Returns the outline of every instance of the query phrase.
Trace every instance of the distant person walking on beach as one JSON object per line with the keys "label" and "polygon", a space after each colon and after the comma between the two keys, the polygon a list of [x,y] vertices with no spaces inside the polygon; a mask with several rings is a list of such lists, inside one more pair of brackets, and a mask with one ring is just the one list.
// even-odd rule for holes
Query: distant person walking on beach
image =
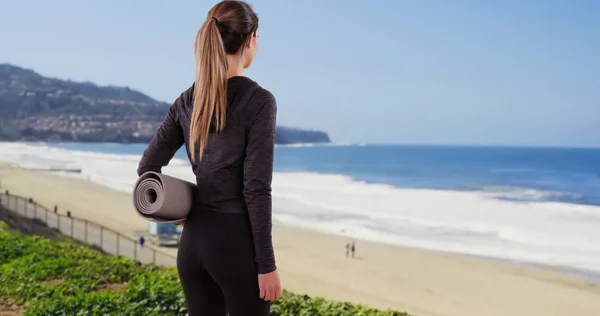
{"label": "distant person walking on beach", "polygon": [[244,69],[250,67],[257,51],[259,19],[250,5],[242,1],[221,1],[211,9],[197,34],[194,47],[196,67],[194,83],[175,100],[142,157],[137,170],[138,176],[150,171],[160,172],[165,167],[184,144],[196,179],[198,194],[182,230],[177,258],[177,268],[190,315],[246,315],[265,316],[270,314],[270,301],[280,298],[280,279],[277,271],[272,241],[272,203],[271,190],[277,105],[273,95],[254,81],[244,75]]}
{"label": "distant person walking on beach", "polygon": [[142,236],[140,236],[139,239],[139,243],[142,248],[143,248],[145,241],[144,237]]}
{"label": "distant person walking on beach", "polygon": [[346,243],[346,257],[349,257],[350,253],[351,253],[353,259],[355,256],[355,243],[353,240],[351,243],[349,242]]}

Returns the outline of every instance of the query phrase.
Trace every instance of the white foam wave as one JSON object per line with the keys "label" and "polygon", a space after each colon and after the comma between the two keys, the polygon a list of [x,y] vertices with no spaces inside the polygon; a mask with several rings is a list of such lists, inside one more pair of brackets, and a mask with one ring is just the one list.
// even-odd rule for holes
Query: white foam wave
{"label": "white foam wave", "polygon": [[[296,172],[275,172],[273,181],[274,221],[316,230],[376,241],[514,260],[557,265],[600,272],[600,211],[600,207],[559,203],[520,203],[496,199],[495,195],[485,191],[467,191],[463,192],[415,189],[400,189],[389,185],[360,182],[344,176]],[[77,167],[82,169],[82,175],[76,175],[130,193],[135,180],[138,155],[103,154],[54,148],[46,146],[17,143],[0,143],[0,159],[27,167]],[[174,159],[164,172],[194,182],[194,177],[187,161]],[[525,192],[529,195],[544,195],[539,192]]]}
{"label": "white foam wave", "polygon": [[487,187],[480,190],[483,195],[487,197],[501,199],[505,199],[519,201],[574,201],[582,198],[581,194],[566,192],[560,192],[528,188],[514,187]]}
{"label": "white foam wave", "polygon": [[279,147],[285,148],[287,147],[291,148],[302,147],[333,147],[354,146],[365,146],[368,144],[364,143],[347,143],[335,142],[331,142],[329,143],[305,143],[283,144],[277,144],[274,146]]}

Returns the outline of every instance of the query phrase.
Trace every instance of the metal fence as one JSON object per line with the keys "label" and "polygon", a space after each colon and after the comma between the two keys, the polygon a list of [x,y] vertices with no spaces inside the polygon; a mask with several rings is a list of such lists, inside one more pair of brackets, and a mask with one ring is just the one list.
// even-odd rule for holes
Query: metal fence
{"label": "metal fence", "polygon": [[88,220],[74,217],[69,214],[65,214],[59,213],[56,206],[51,210],[39,204],[32,199],[10,194],[7,190],[6,192],[0,194],[0,205],[7,209],[27,218],[36,219],[46,224],[48,227],[56,229],[63,234],[80,241],[100,249],[109,254],[119,255],[138,260],[144,263],[149,263],[168,266],[174,266],[176,262],[176,257],[146,245],[142,246],[135,240],[118,232]]}

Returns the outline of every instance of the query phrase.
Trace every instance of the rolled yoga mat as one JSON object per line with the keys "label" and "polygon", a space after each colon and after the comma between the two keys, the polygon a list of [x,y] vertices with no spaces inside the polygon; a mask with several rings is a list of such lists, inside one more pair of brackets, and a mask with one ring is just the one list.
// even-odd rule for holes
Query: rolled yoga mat
{"label": "rolled yoga mat", "polygon": [[197,187],[196,184],[160,173],[150,171],[141,175],[135,183],[133,194],[133,201],[134,207],[139,215],[147,220],[159,223],[168,223],[179,224],[184,222],[191,209]]}

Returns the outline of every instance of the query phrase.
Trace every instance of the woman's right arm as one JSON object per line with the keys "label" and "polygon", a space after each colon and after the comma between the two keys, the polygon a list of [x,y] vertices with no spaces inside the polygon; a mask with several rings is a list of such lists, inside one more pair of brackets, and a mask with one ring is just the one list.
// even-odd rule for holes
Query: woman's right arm
{"label": "woman's right arm", "polygon": [[163,167],[168,165],[168,164],[175,154],[184,143],[184,139],[183,130],[178,121],[178,111],[183,101],[183,93],[169,109],[167,114],[144,152],[138,166],[137,173],[139,177],[146,172],[150,171],[161,172]]}

